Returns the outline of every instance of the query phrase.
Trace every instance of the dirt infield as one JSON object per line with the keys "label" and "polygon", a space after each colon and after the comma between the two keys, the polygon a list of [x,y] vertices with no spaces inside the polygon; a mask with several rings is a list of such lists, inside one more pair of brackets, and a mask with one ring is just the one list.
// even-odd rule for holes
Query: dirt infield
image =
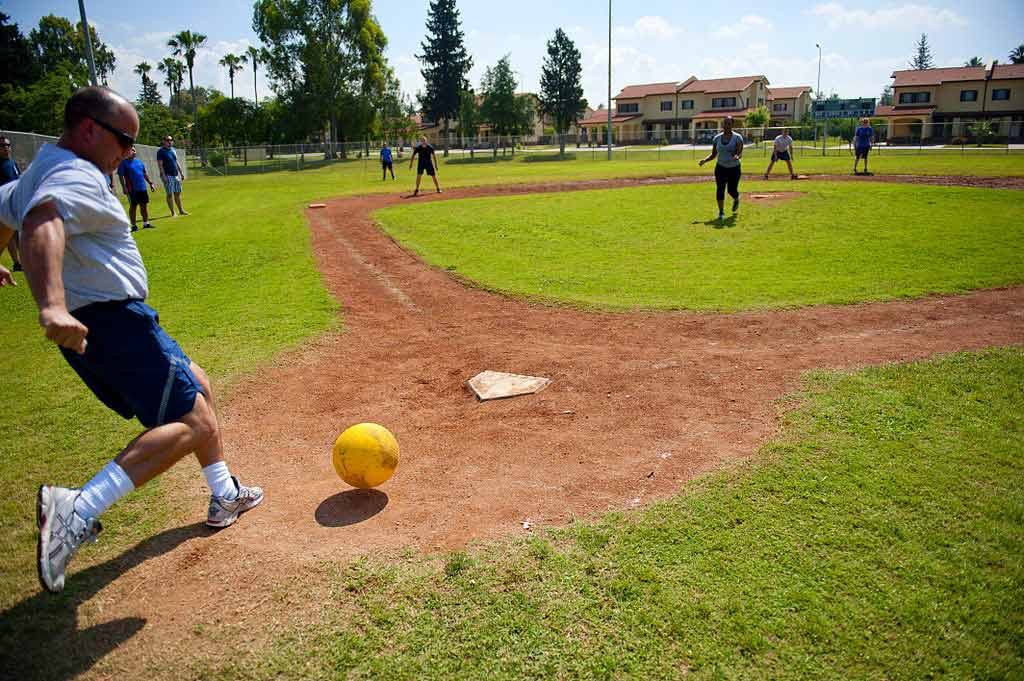
{"label": "dirt infield", "polygon": [[[469,542],[522,534],[525,520],[535,529],[615,509],[628,509],[678,492],[692,477],[751,455],[776,431],[780,397],[799,388],[801,373],[816,368],[847,369],[1024,341],[1024,287],[899,302],[725,315],[686,313],[598,313],[537,305],[468,288],[399,247],[373,224],[372,212],[406,199],[384,195],[335,199],[324,209],[307,211],[316,258],[328,287],[341,303],[347,332],[325,337],[242,382],[220,410],[233,471],[267,489],[266,502],[229,530],[212,534],[195,524],[167,531],[109,564],[110,584],[97,594],[82,595],[76,627],[143,620],[145,627],[122,626],[113,643],[131,638],[133,645],[117,650],[117,660],[139,660],[156,645],[204,646],[189,633],[230,601],[228,618],[262,621],[282,605],[272,595],[320,561],[343,562],[358,555],[408,547],[420,552],[464,546]],[[377,491],[351,491],[336,477],[330,461],[330,446],[343,428],[364,420],[390,427],[402,445],[402,461],[394,478]],[[466,388],[465,381],[484,368],[553,378],[546,391],[527,397],[479,404]],[[417,201],[698,181],[708,178],[668,178],[454,190]],[[190,518],[201,520],[207,493],[200,476],[187,469]],[[966,178],[968,186],[1008,186],[987,178]],[[874,176],[850,181],[920,181]],[[953,178],[926,178],[920,182],[953,185]]]}

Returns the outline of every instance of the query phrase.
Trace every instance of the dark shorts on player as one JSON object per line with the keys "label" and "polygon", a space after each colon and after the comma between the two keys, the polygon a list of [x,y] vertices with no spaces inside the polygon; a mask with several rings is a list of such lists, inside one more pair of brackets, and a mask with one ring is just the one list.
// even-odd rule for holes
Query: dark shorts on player
{"label": "dark shorts on player", "polygon": [[716,188],[716,198],[720,201],[724,200],[726,190],[728,190],[729,195],[736,199],[739,196],[738,187],[741,175],[741,167],[738,165],[734,167],[726,167],[716,164],[715,170]]}
{"label": "dark shorts on player", "polygon": [[859,147],[855,149],[855,158],[859,159],[862,158],[867,159],[870,151],[870,147]]}
{"label": "dark shorts on player", "polygon": [[129,192],[129,201],[131,206],[140,205],[144,205],[149,203],[149,192],[145,190],[139,190]]}
{"label": "dark shorts on player", "polygon": [[89,304],[70,313],[88,328],[86,352],[82,355],[63,347],[61,351],[66,360],[96,396],[108,407],[127,419],[135,417],[148,428],[176,421],[192,411],[197,393],[203,393],[202,387],[190,368],[191,361],[177,344],[160,326],[157,312],[140,300],[123,300]]}
{"label": "dark shorts on player", "polygon": [[777,161],[790,161],[791,159],[789,151],[776,151],[774,154],[774,159]]}
{"label": "dark shorts on player", "polygon": [[435,170],[432,163],[419,163],[417,172],[419,176],[425,173],[430,176],[435,176]]}
{"label": "dark shorts on player", "polygon": [[393,162],[391,161],[382,161],[382,168],[385,170],[393,170]]}

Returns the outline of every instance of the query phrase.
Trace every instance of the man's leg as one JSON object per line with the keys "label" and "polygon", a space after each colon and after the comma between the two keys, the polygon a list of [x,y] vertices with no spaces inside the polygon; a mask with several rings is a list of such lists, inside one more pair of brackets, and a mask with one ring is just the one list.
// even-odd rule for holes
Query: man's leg
{"label": "man's leg", "polygon": [[178,211],[180,215],[187,215],[188,213],[184,211],[181,201],[181,192],[174,192],[174,198]]}
{"label": "man's leg", "polygon": [[792,179],[795,179],[796,177],[792,163],[790,159],[787,159],[786,162],[790,175]]}
{"label": "man's leg", "polygon": [[18,234],[16,231],[11,237],[7,245],[7,250],[11,257],[12,261],[12,271],[21,271],[22,267],[20,262],[20,258],[18,244]]}
{"label": "man's leg", "polygon": [[166,201],[171,217],[175,216],[173,201],[172,192],[167,191],[165,194]]}
{"label": "man's leg", "polygon": [[768,175],[769,176],[776,161],[776,157],[773,155],[771,158],[769,165],[764,174],[764,179],[768,179]]}
{"label": "man's leg", "polygon": [[738,186],[741,175],[741,168],[738,166],[729,170],[730,172],[728,182],[728,193],[733,199],[733,203],[732,210],[734,213],[738,211],[740,200],[740,195],[738,191]]}
{"label": "man's leg", "polygon": [[417,174],[414,195],[418,194],[422,177],[422,172],[418,172]]}
{"label": "man's leg", "polygon": [[386,164],[382,164],[382,181],[386,181],[387,173],[387,168]]}
{"label": "man's leg", "polygon": [[148,203],[141,203],[140,207],[143,220],[143,227],[151,227],[149,222],[148,211]]}
{"label": "man's leg", "polygon": [[129,212],[131,227],[134,232],[137,228],[136,224],[137,214],[137,204],[133,202],[130,202],[130,207]]}
{"label": "man's leg", "polygon": [[441,190],[435,173],[434,175],[431,175],[431,177],[435,186],[436,191],[440,194]]}

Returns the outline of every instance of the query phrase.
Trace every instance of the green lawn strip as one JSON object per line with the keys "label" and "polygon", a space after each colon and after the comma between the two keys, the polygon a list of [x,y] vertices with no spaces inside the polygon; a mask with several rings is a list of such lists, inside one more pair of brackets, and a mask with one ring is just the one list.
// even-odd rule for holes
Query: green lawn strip
{"label": "green lawn strip", "polygon": [[[717,223],[713,188],[705,185],[664,186],[509,197],[479,198],[428,204],[405,204],[378,211],[377,218],[388,233],[421,254],[425,260],[490,290],[577,305],[617,309],[634,308],[714,310],[729,311],[916,297],[935,292],[953,293],[1024,282],[1024,224],[1018,219],[1024,196],[1017,191],[897,185],[806,182],[797,187],[807,195],[767,206],[747,199],[736,218]],[[778,190],[777,183],[744,182],[745,192]]]}
{"label": "green lawn strip", "polygon": [[783,432],[752,461],[692,483],[686,494],[635,513],[613,513],[599,520],[448,556],[441,562],[377,558],[326,571],[335,588],[307,594],[322,605],[315,622],[289,627],[261,649],[192,660],[192,677],[227,679],[620,678],[807,679],[1018,678],[1024,668],[1024,554],[1024,354],[1017,348],[870,369],[853,374],[821,373],[809,376],[801,407],[786,416]]}
{"label": "green lawn strip", "polygon": [[[222,398],[226,384],[311,336],[339,327],[338,306],[326,291],[311,256],[309,236],[296,187],[279,187],[270,176],[258,182],[237,183],[229,192],[211,182],[190,183],[184,197],[189,216],[169,220],[161,197],[150,204],[156,228],[135,233],[150,276],[150,304],[160,312],[162,325],[177,339],[188,355],[207,370]],[[8,397],[0,427],[0,508],[7,519],[0,534],[0,608],[7,607],[35,588],[35,494],[41,482],[80,486],[142,429],[136,421],[126,422],[98,402],[43,336],[37,324],[37,312],[24,277],[18,274],[19,287],[0,290],[0,341],[7,352],[0,354],[0,370]],[[72,565],[72,572],[105,560],[163,527],[178,510],[164,493],[165,484],[158,480],[120,502],[105,517],[101,543],[83,552]],[[189,475],[198,475],[194,461],[185,461]]]}

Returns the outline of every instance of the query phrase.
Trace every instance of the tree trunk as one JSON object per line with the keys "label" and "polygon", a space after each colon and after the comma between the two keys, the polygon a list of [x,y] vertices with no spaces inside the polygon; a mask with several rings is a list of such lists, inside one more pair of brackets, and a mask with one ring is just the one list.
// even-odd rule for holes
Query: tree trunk
{"label": "tree trunk", "polygon": [[449,131],[449,121],[447,117],[444,120],[444,124],[443,133],[444,137],[443,144],[443,155],[446,159],[449,154],[449,143],[448,139]]}

